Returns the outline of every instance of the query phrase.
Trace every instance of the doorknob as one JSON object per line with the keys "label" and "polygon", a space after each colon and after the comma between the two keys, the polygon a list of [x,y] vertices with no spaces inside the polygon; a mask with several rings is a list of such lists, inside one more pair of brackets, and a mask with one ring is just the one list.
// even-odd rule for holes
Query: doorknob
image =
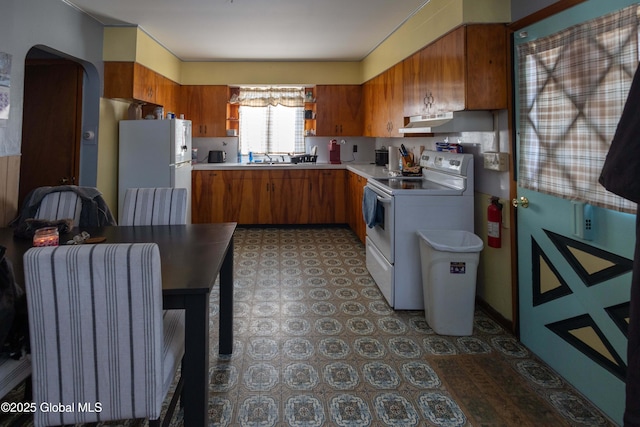
{"label": "doorknob", "polygon": [[63,184],[67,184],[69,181],[69,179],[65,177],[64,177],[60,179],[60,183]]}
{"label": "doorknob", "polygon": [[527,208],[529,205],[529,201],[527,197],[521,196],[519,199],[515,198],[512,200],[512,204],[514,208],[517,208],[519,206],[523,208]]}

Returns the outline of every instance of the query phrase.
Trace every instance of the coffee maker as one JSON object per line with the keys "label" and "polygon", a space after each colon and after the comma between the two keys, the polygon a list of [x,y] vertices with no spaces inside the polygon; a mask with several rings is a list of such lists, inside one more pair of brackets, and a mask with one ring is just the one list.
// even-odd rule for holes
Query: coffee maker
{"label": "coffee maker", "polygon": [[339,164],[341,163],[340,156],[340,146],[336,139],[332,139],[329,143],[329,156],[330,164]]}

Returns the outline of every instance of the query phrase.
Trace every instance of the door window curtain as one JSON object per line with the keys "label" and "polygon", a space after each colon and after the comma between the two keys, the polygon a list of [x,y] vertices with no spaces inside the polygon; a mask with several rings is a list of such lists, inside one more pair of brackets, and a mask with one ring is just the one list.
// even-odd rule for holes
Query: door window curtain
{"label": "door window curtain", "polygon": [[520,87],[519,92],[520,118],[520,162],[518,166],[518,186],[564,198],[624,212],[635,212],[636,205],[605,190],[597,181],[623,109],[638,62],[638,4],[519,46],[518,50]]}
{"label": "door window curtain", "polygon": [[249,152],[264,153],[300,153],[305,151],[303,130],[304,126],[304,88],[241,88],[238,95],[239,111],[239,133],[241,151],[244,155]]}

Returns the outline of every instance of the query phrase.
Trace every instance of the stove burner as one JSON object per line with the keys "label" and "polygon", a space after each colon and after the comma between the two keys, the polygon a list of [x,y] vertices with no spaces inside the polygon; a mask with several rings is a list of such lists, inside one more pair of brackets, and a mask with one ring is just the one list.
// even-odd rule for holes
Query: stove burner
{"label": "stove burner", "polygon": [[423,190],[446,189],[446,187],[437,183],[420,178],[403,178],[399,177],[397,178],[388,178],[376,179],[376,181],[384,186],[389,188],[393,190]]}

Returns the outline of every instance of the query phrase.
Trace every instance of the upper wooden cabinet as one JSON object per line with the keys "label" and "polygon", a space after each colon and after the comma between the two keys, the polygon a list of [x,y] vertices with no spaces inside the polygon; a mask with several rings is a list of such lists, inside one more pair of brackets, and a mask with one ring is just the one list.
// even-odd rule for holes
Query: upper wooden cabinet
{"label": "upper wooden cabinet", "polygon": [[363,86],[364,135],[372,137],[385,137],[402,136],[397,130],[404,126],[403,109],[403,63],[398,63],[380,75],[366,82]]}
{"label": "upper wooden cabinet", "polygon": [[501,24],[473,24],[460,27],[444,36],[403,61],[404,109],[404,116],[431,114],[448,111],[507,109],[507,64],[506,27]]}
{"label": "upper wooden cabinet", "polygon": [[135,62],[105,62],[104,65],[104,95],[106,98],[134,100],[156,104],[157,88],[156,77],[155,72]]}
{"label": "upper wooden cabinet", "polygon": [[146,67],[134,62],[104,62],[104,97],[163,106],[166,112],[177,112],[178,108],[179,88],[178,84]]}
{"label": "upper wooden cabinet", "polygon": [[363,130],[362,89],[362,85],[318,85],[316,88],[316,134],[319,136],[362,136]]}
{"label": "upper wooden cabinet", "polygon": [[178,118],[181,113],[185,112],[181,110],[180,91],[180,85],[161,75],[157,75],[157,101],[164,106],[165,113],[168,112],[173,112]]}
{"label": "upper wooden cabinet", "polygon": [[192,121],[192,133],[193,137],[226,137],[227,119],[228,87],[225,85],[186,85],[181,87],[181,95],[182,111],[184,111],[185,118]]}
{"label": "upper wooden cabinet", "polygon": [[362,85],[362,92],[363,136],[373,136],[375,124],[374,123],[374,108],[373,104],[376,96],[377,85],[379,76],[371,79]]}

